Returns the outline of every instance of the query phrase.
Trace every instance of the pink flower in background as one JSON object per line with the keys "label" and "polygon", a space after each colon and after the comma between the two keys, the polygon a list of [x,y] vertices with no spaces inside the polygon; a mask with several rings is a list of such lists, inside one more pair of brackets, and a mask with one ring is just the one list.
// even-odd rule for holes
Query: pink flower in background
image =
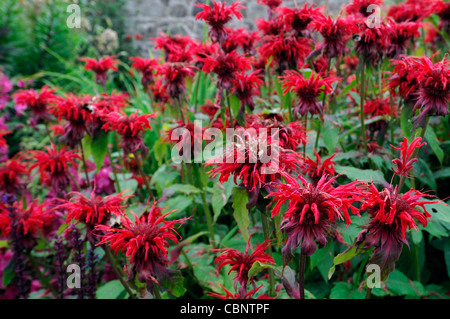
{"label": "pink flower in background", "polygon": [[5,74],[1,73],[0,74],[0,109],[3,109],[6,105],[9,100],[9,96],[8,94],[12,89],[13,85],[12,83]]}

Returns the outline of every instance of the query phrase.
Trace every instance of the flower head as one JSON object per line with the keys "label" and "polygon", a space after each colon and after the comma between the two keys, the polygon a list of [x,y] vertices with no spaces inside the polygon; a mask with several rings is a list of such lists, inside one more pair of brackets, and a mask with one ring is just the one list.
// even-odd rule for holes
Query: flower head
{"label": "flower head", "polygon": [[216,74],[218,78],[218,87],[225,89],[231,89],[233,80],[238,73],[251,69],[251,66],[248,58],[247,58],[242,55],[238,55],[236,51],[233,51],[229,53],[221,53],[214,57],[209,56],[200,60],[204,63],[203,70],[204,72],[209,74],[211,72]]}
{"label": "flower head", "polygon": [[121,217],[122,227],[118,229],[105,225],[98,225],[96,228],[104,233],[102,240],[98,245],[108,244],[113,252],[116,254],[120,252],[124,253],[131,265],[126,269],[130,279],[134,278],[136,274],[139,281],[147,284],[147,290],[152,293],[155,282],[159,286],[159,281],[165,277],[170,275],[171,271],[166,268],[169,261],[168,256],[168,249],[169,245],[168,240],[178,243],[178,239],[176,230],[177,226],[184,223],[187,219],[182,219],[169,221],[165,219],[172,211],[156,218],[155,213],[159,212],[154,202],[151,210],[141,218],[134,215],[135,221],[133,222],[125,216]]}
{"label": "flower head", "polygon": [[378,6],[382,5],[383,1],[384,0],[353,0],[353,2],[345,6],[345,12],[348,14],[353,15],[357,17],[364,17],[366,18],[373,14],[374,10],[374,6]]}
{"label": "flower head", "polygon": [[38,167],[42,183],[50,185],[57,191],[63,191],[70,182],[69,164],[70,165],[77,167],[76,159],[81,160],[81,158],[74,150],[67,150],[67,147],[62,147],[59,151],[53,143],[50,147],[45,147],[46,151],[30,151],[32,158],[37,161],[30,166],[29,171],[31,171],[35,168]]}
{"label": "flower head", "polygon": [[314,20],[311,24],[312,28],[318,31],[323,36],[323,41],[317,46],[316,50],[324,53],[329,59],[344,55],[348,50],[346,47],[346,42],[350,40],[353,34],[359,32],[359,30],[354,20],[350,17],[343,19],[339,16],[334,20],[329,16],[327,17],[320,17]]}
{"label": "flower head", "polygon": [[272,56],[278,67],[277,70],[280,75],[285,70],[298,68],[296,66],[301,66],[306,58],[312,50],[311,47],[312,40],[307,38],[297,37],[291,35],[285,36],[283,33],[276,36],[268,36],[264,38],[264,43],[260,48],[260,52],[263,57],[268,59]]}
{"label": "flower head", "polygon": [[440,62],[433,63],[430,58],[424,56],[420,59],[414,59],[413,63],[417,70],[415,73],[419,87],[417,95],[417,101],[414,106],[413,111],[419,110],[419,115],[413,119],[415,126],[419,125],[424,127],[424,123],[427,116],[436,115],[445,116],[449,114],[450,88],[450,65],[445,56]]}
{"label": "flower head", "polygon": [[198,13],[195,18],[197,20],[204,20],[211,28],[209,32],[210,37],[213,43],[217,42],[221,43],[226,40],[227,34],[224,27],[227,23],[231,21],[234,15],[238,20],[242,20],[243,14],[237,10],[245,9],[245,7],[238,1],[226,7],[226,2],[217,1],[213,0],[213,7],[200,3],[195,5],[195,6],[203,9],[203,11]]}
{"label": "flower head", "polygon": [[152,130],[149,122],[149,118],[153,118],[157,116],[157,113],[152,114],[138,115],[138,111],[135,113],[129,115],[129,116],[115,112],[107,114],[104,118],[105,122],[102,128],[106,131],[115,131],[123,137],[123,146],[125,153],[134,153],[141,147],[145,152],[146,148],[143,142],[143,133],[147,130]]}
{"label": "flower head", "polygon": [[145,89],[150,83],[154,82],[153,81],[153,71],[155,71],[157,66],[158,66],[158,63],[156,59],[143,58],[139,57],[130,57],[130,60],[134,62],[131,66],[131,67],[139,71],[142,75],[141,82]]}
{"label": "flower head", "polygon": [[408,43],[415,38],[419,38],[420,34],[419,30],[420,24],[415,22],[403,22],[397,23],[391,20],[388,26],[390,29],[389,38],[389,45],[386,53],[388,56],[396,58],[405,53]]}
{"label": "flower head", "polygon": [[39,92],[32,89],[24,90],[20,90],[12,95],[16,104],[17,105],[22,105],[29,109],[33,115],[39,118],[43,118],[47,114],[47,110],[50,105],[58,101],[60,99],[53,93],[57,90],[51,89],[46,85],[41,88]]}
{"label": "flower head", "polygon": [[237,284],[240,284],[239,292],[242,299],[245,298],[247,291],[247,284],[250,279],[255,291],[256,289],[256,285],[254,279],[249,277],[249,271],[255,262],[259,262],[269,264],[273,264],[275,263],[272,257],[265,253],[266,249],[270,247],[271,242],[267,239],[255,248],[251,255],[249,251],[252,236],[250,236],[244,253],[239,252],[238,250],[229,248],[227,249],[216,249],[214,250],[222,253],[215,259],[214,263],[218,264],[218,270],[229,264],[231,267],[228,273],[235,272],[234,285],[235,290],[237,291]]}
{"label": "flower head", "polygon": [[281,230],[287,234],[286,245],[281,249],[285,265],[292,259],[294,249],[301,246],[301,254],[308,256],[312,255],[316,251],[317,247],[321,248],[324,247],[327,241],[326,237],[331,233],[332,225],[339,220],[345,220],[348,226],[351,222],[349,210],[354,214],[359,215],[359,209],[351,205],[358,201],[362,200],[362,185],[357,181],[347,184],[335,187],[331,185],[337,177],[329,178],[324,174],[316,185],[307,182],[303,177],[299,176],[300,182],[290,176],[285,175],[286,183],[279,183],[275,184],[275,190],[268,195],[273,197],[273,203],[276,203],[272,211],[272,216],[279,214],[280,210],[282,204],[288,201],[289,205],[281,224]]}
{"label": "flower head", "polygon": [[267,6],[272,10],[274,10],[280,6],[283,2],[283,0],[257,0],[257,3],[263,5]]}
{"label": "flower head", "polygon": [[239,111],[240,116],[243,117],[245,110],[245,106],[248,106],[253,111],[255,104],[252,96],[260,94],[258,89],[263,85],[262,75],[259,71],[255,71],[251,73],[237,73],[233,80],[233,84],[232,93],[235,93],[241,101],[241,107]]}
{"label": "flower head", "polygon": [[99,85],[103,85],[106,83],[108,70],[118,71],[117,65],[120,61],[115,59],[115,56],[110,56],[108,57],[103,57],[98,60],[90,58],[80,58],[79,60],[86,63],[84,67],[87,71],[92,70],[96,75],[96,80]]}
{"label": "flower head", "polygon": [[309,78],[305,78],[303,74],[292,70],[285,71],[285,75],[280,77],[282,85],[285,94],[289,91],[295,92],[298,98],[298,103],[294,110],[294,112],[304,116],[308,113],[313,115],[318,113],[322,115],[324,106],[318,100],[320,94],[327,94],[331,93],[333,89],[331,84],[337,80],[335,77],[322,77],[312,72]]}
{"label": "flower head", "polygon": [[295,31],[297,35],[301,36],[307,29],[312,21],[323,16],[320,7],[313,7],[316,5],[312,4],[309,8],[307,3],[305,3],[304,7],[296,8],[280,7],[277,11],[280,15],[281,19],[284,21],[286,29],[291,29]]}
{"label": "flower head", "polygon": [[[382,273],[382,281],[395,267],[395,261],[399,258],[403,244],[408,245],[405,235],[407,229],[417,229],[414,218],[421,223],[424,227],[427,226],[427,217],[431,217],[425,207],[426,204],[441,203],[437,201],[420,200],[421,197],[430,196],[412,189],[402,195],[398,194],[397,189],[387,188],[379,192],[372,182],[362,204],[361,209],[367,212],[370,217],[370,222],[359,234],[357,240],[357,244],[365,243],[364,248],[376,247],[369,262],[380,266]],[[422,211],[416,209],[420,207]]]}
{"label": "flower head", "polygon": [[18,194],[26,188],[26,183],[23,179],[23,177],[28,175],[28,171],[26,166],[21,161],[22,157],[18,154],[11,159],[5,162],[4,165],[0,166],[0,192],[5,193],[9,193]]}
{"label": "flower head", "polygon": [[172,98],[177,98],[186,91],[185,83],[185,79],[189,76],[195,76],[194,68],[184,63],[174,63],[168,62],[158,67],[157,75],[163,75],[165,82],[164,87],[168,94]]}
{"label": "flower head", "polygon": [[417,149],[427,144],[424,141],[422,144],[422,138],[418,137],[415,139],[408,146],[408,140],[404,136],[404,141],[400,143],[400,148],[393,147],[397,150],[401,151],[400,159],[395,159],[392,161],[396,166],[397,168],[393,170],[395,174],[403,176],[408,177],[408,173],[413,167],[413,163],[419,161],[413,156]]}
{"label": "flower head", "polygon": [[334,166],[336,164],[332,159],[337,155],[334,154],[327,158],[322,163],[322,159],[314,148],[314,152],[316,156],[316,160],[311,159],[308,155],[304,160],[304,162],[302,165],[302,172],[309,177],[316,183],[325,175],[328,177],[333,177],[336,173]]}

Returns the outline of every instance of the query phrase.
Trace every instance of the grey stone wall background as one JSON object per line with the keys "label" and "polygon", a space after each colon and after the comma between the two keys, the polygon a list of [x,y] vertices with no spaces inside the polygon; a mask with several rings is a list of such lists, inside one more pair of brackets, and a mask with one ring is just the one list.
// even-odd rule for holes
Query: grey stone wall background
{"label": "grey stone wall background", "polygon": [[[146,53],[149,49],[153,50],[154,45],[146,39],[150,37],[156,37],[162,32],[173,34],[189,35],[192,37],[201,39],[203,34],[204,22],[195,20],[195,16],[201,9],[193,5],[199,1],[205,2],[205,0],[128,0],[124,12],[126,16],[126,27],[129,34],[139,34],[143,37],[141,41],[134,40],[136,46],[142,54]],[[251,30],[255,30],[255,19],[260,18],[267,19],[267,7],[259,4],[257,4],[257,0],[240,0],[248,8],[242,11],[244,18],[240,21],[234,20],[228,24],[233,27],[246,27]],[[327,13],[333,15],[337,14],[343,5],[349,2],[349,0],[317,0],[313,2],[317,5],[325,5]],[[296,0],[284,0],[284,6],[294,7]],[[306,3],[314,3],[310,1],[297,0],[297,5],[302,6]],[[227,0],[227,5],[237,1],[235,0]]]}

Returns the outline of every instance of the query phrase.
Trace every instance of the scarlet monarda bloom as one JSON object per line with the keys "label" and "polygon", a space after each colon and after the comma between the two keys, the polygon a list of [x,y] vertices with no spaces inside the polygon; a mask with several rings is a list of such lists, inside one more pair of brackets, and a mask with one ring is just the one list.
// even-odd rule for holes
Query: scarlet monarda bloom
{"label": "scarlet monarda bloom", "polygon": [[104,233],[102,240],[98,245],[108,244],[113,252],[116,254],[120,252],[125,254],[130,264],[126,269],[130,280],[133,280],[137,274],[138,280],[143,283],[147,283],[147,290],[154,294],[154,284],[160,285],[161,280],[171,275],[174,271],[166,268],[169,261],[168,254],[169,239],[177,244],[178,241],[176,229],[187,220],[183,219],[168,221],[164,219],[173,211],[158,217],[154,216],[158,211],[154,203],[152,208],[148,213],[139,218],[135,215],[135,221],[134,223],[124,215],[121,218],[122,227],[119,229],[104,225],[100,225],[95,228]]}
{"label": "scarlet monarda bloom", "polygon": [[360,23],[360,39],[356,43],[355,50],[358,55],[363,59],[365,63],[376,65],[380,62],[384,54],[389,48],[392,29],[387,26],[383,21],[380,21],[378,26],[374,27],[370,26],[365,23]]}
{"label": "scarlet monarda bloom", "polygon": [[59,151],[53,143],[50,147],[45,147],[46,151],[30,151],[31,156],[36,162],[31,165],[29,169],[30,173],[34,168],[38,167],[41,179],[42,182],[53,187],[56,191],[63,192],[70,181],[69,165],[77,167],[76,159],[81,160],[81,158],[74,150],[67,150],[67,147],[62,147]]}
{"label": "scarlet monarda bloom", "polygon": [[73,220],[84,223],[88,226],[88,237],[91,243],[99,242],[96,236],[101,234],[95,234],[94,226],[101,224],[106,224],[112,216],[118,216],[123,213],[125,206],[121,203],[131,196],[122,196],[123,192],[118,194],[102,197],[95,194],[95,189],[91,193],[90,198],[86,197],[78,192],[73,192],[69,193],[70,199],[68,200],[59,200],[63,203],[57,206],[53,209],[67,211],[66,222],[68,224]]}
{"label": "scarlet monarda bloom", "polygon": [[306,131],[302,124],[298,121],[292,122],[286,124],[283,119],[279,114],[260,114],[262,115],[251,114],[247,120],[247,125],[249,128],[253,128],[257,130],[257,131],[262,128],[265,128],[269,130],[273,129],[278,130],[279,139],[279,143],[280,147],[287,149],[293,150],[295,151],[300,144],[306,145],[307,141]]}
{"label": "scarlet monarda bloom", "polygon": [[240,284],[239,293],[241,299],[245,299],[247,292],[247,286],[249,279],[253,287],[256,292],[256,284],[254,278],[249,278],[248,274],[253,264],[257,261],[268,264],[275,264],[275,263],[272,257],[265,253],[265,251],[272,243],[267,239],[262,243],[256,247],[251,255],[249,251],[252,236],[250,236],[244,253],[239,252],[238,250],[229,248],[227,249],[216,249],[213,251],[223,252],[215,259],[214,263],[218,263],[218,270],[229,264],[231,267],[228,273],[235,272],[236,274],[234,280],[234,289],[238,292],[237,286],[238,282]]}
{"label": "scarlet monarda bloom", "polygon": [[[385,98],[381,99],[380,98],[376,98],[369,101],[366,101],[364,105],[364,113],[368,115],[372,118],[379,116],[391,116],[391,104],[389,98]],[[371,132],[372,138],[375,131],[379,131],[380,136],[384,134],[388,126],[388,122],[382,119],[368,125],[368,127]],[[392,116],[395,117],[397,116],[397,107],[394,105],[392,105]]]}
{"label": "scarlet monarda bloom", "polygon": [[[173,56],[177,51],[186,52],[187,48],[190,48],[196,45],[196,41],[188,35],[184,36],[178,35],[169,35],[163,32],[162,32],[159,37],[153,38],[152,39],[155,43],[155,49],[163,50],[164,52],[165,61],[174,62],[182,62],[182,61],[173,61],[176,60]],[[183,61],[184,63],[188,61]]]}
{"label": "scarlet monarda bloom", "polygon": [[185,79],[189,76],[195,76],[194,68],[184,63],[174,63],[168,62],[158,67],[157,75],[163,75],[165,83],[164,87],[169,96],[174,99],[180,97],[184,93],[186,89],[185,84]]}
{"label": "scarlet monarda bloom", "polygon": [[429,58],[424,56],[420,59],[414,59],[413,62],[417,70],[415,73],[419,87],[416,104],[414,106],[413,111],[419,110],[419,115],[413,119],[414,126],[425,126],[426,116],[435,115],[445,116],[449,114],[450,88],[450,65],[445,56],[440,62],[434,63]]}
{"label": "scarlet monarda bloom", "polygon": [[221,43],[226,40],[227,34],[224,28],[225,24],[231,21],[234,15],[238,20],[241,20],[243,16],[238,10],[245,9],[245,7],[238,1],[226,7],[226,2],[216,1],[213,0],[213,6],[211,7],[205,4],[200,3],[194,5],[204,10],[197,14],[195,20],[204,20],[211,28],[209,32],[210,37],[213,43],[217,42]]}
{"label": "scarlet monarda bloom", "polygon": [[32,115],[37,117],[37,119],[43,118],[47,113],[47,108],[53,103],[57,102],[59,97],[54,94],[55,89],[51,89],[47,86],[43,86],[39,92],[32,89],[26,90],[21,90],[13,94],[13,97],[17,105],[23,105],[27,107],[31,111]]}
{"label": "scarlet monarda bloom", "polygon": [[94,120],[94,116],[88,108],[92,99],[89,95],[77,96],[71,93],[70,93],[67,94],[54,105],[51,106],[49,112],[57,117],[59,121],[65,119],[67,122],[64,127],[65,132],[61,139],[62,142],[73,148],[82,140],[86,132],[88,132],[92,135],[95,129]]}
{"label": "scarlet monarda bloom", "polygon": [[139,71],[142,75],[141,82],[144,88],[145,88],[150,84],[153,82],[153,71],[155,71],[157,66],[158,66],[158,63],[156,59],[143,58],[139,57],[130,57],[130,60],[134,62],[131,66],[131,67]]}
{"label": "scarlet monarda bloom", "polygon": [[320,33],[323,38],[323,42],[319,44],[316,48],[317,51],[322,52],[330,59],[335,57],[344,55],[347,51],[346,44],[351,38],[353,34],[358,32],[359,30],[354,20],[350,18],[343,19],[339,16],[333,21],[330,16],[327,17],[320,17],[314,20],[311,24],[312,28]]}
{"label": "scarlet monarda bloom", "polygon": [[308,155],[304,160],[301,169],[303,173],[311,178],[314,183],[316,183],[325,175],[330,178],[334,176],[336,173],[334,166],[336,163],[332,159],[337,155],[334,154],[327,158],[322,162],[322,159],[314,148],[314,153],[316,157],[316,160],[311,159]]}
{"label": "scarlet monarda bloom", "polygon": [[362,200],[362,185],[357,181],[347,184],[335,187],[331,185],[337,177],[329,178],[325,175],[314,185],[306,181],[302,176],[298,176],[301,183],[285,173],[286,183],[278,183],[274,184],[275,190],[268,195],[274,197],[273,202],[275,205],[272,211],[272,217],[280,213],[281,204],[288,202],[289,206],[285,214],[281,225],[281,229],[287,236],[286,244],[282,250],[283,259],[286,266],[293,257],[293,252],[297,247],[301,247],[300,251],[302,255],[311,256],[317,249],[325,246],[327,242],[326,237],[332,233],[332,225],[339,220],[345,220],[348,226],[351,222],[349,210],[354,214],[359,215],[359,210],[351,204]]}
{"label": "scarlet monarda bloom", "polygon": [[29,249],[33,248],[37,241],[37,237],[39,234],[50,215],[46,213],[46,209],[47,203],[39,203],[35,200],[24,205],[23,201],[16,202],[12,207],[7,210],[4,206],[0,206],[0,235],[4,236],[8,236],[12,230],[12,226],[13,224],[17,225],[16,231],[22,236],[22,241],[24,248]]}
{"label": "scarlet monarda bloom", "polygon": [[281,7],[276,10],[280,15],[280,18],[284,21],[286,29],[291,29],[295,31],[298,36],[302,36],[312,21],[322,16],[321,9],[312,4],[309,8],[306,2],[303,8],[295,8]]}
{"label": "scarlet monarda bloom", "polygon": [[388,26],[390,30],[389,39],[389,45],[386,52],[389,57],[396,58],[405,53],[407,45],[415,38],[419,38],[420,34],[419,30],[420,24],[415,22],[405,22],[397,23],[391,20],[390,20]]}
{"label": "scarlet monarda bloom", "polygon": [[[230,175],[234,175],[234,181],[237,185],[237,179],[240,178],[242,187],[246,188],[249,195],[249,200],[246,206],[250,208],[256,205],[262,188],[269,192],[271,182],[280,178],[280,173],[295,171],[298,167],[300,158],[298,154],[291,150],[285,149],[280,146],[276,136],[279,132],[278,130],[263,130],[258,132],[254,129],[250,128],[246,130],[237,128],[235,133],[234,140],[228,144],[224,152],[223,157],[210,160],[206,162],[206,166],[217,166],[208,172],[212,178],[219,175],[219,182],[224,183],[229,179]],[[275,137],[270,135],[275,133]]]}
{"label": "scarlet monarda bloom", "polygon": [[86,63],[84,67],[87,71],[92,70],[96,75],[96,82],[100,85],[105,85],[107,78],[107,74],[108,70],[118,71],[117,65],[120,61],[115,59],[115,56],[111,56],[109,57],[103,57],[98,60],[90,58],[80,58],[80,60]]}
{"label": "scarlet monarda bloom", "polygon": [[373,6],[381,6],[383,2],[383,0],[353,0],[353,2],[345,6],[345,12],[348,14],[354,15],[357,17],[368,17],[374,13],[375,11],[375,7]]}
{"label": "scarlet monarda bloom", "polygon": [[145,153],[147,149],[143,142],[143,135],[146,130],[152,130],[149,122],[149,118],[153,118],[157,116],[157,114],[151,114],[139,115],[137,110],[136,113],[128,115],[122,114],[116,112],[110,113],[104,117],[105,123],[102,127],[105,131],[115,131],[122,136],[123,147],[125,154],[134,153],[141,148]]}
{"label": "scarlet monarda bloom", "polygon": [[26,165],[21,163],[21,155],[17,154],[11,159],[5,162],[0,168],[0,192],[5,193],[10,193],[18,195],[26,188],[26,182],[22,178],[28,175],[28,171]]}
{"label": "scarlet monarda bloom", "polygon": [[391,63],[394,67],[394,69],[388,83],[392,94],[394,93],[397,86],[399,94],[405,101],[409,103],[415,100],[416,96],[415,93],[418,88],[418,85],[416,77],[414,64],[412,59],[408,57],[404,57],[400,59],[395,59],[391,60]]}
{"label": "scarlet monarda bloom", "polygon": [[244,72],[247,70],[251,69],[250,60],[242,55],[238,55],[236,51],[233,51],[229,53],[221,53],[214,57],[209,56],[200,60],[204,63],[203,67],[203,71],[208,74],[212,72],[216,74],[218,78],[218,87],[222,89],[229,90],[232,86],[232,82],[236,75],[236,74]]}
{"label": "scarlet monarda bloom", "polygon": [[285,72],[285,75],[281,76],[281,83],[283,83],[284,93],[285,94],[289,91],[296,93],[298,100],[297,105],[294,110],[295,114],[299,113],[302,117],[309,113],[313,115],[316,114],[323,114],[324,105],[319,102],[319,95],[330,94],[333,89],[331,84],[338,79],[331,77],[322,77],[312,72],[309,78],[305,78],[303,74],[290,70]]}
{"label": "scarlet monarda bloom", "polygon": [[[390,272],[394,270],[395,266],[395,261],[399,258],[404,244],[408,245],[405,235],[407,229],[417,229],[414,219],[418,220],[424,227],[427,225],[427,217],[431,217],[424,205],[434,203],[440,203],[436,201],[419,200],[422,197],[430,196],[412,189],[403,195],[398,194],[397,189],[387,188],[380,192],[376,188],[372,183],[369,188],[369,192],[365,195],[366,199],[362,203],[361,210],[365,211],[369,214],[371,221],[359,234],[357,240],[357,244],[365,243],[364,248],[376,247],[369,262],[380,266],[382,272],[382,276],[381,280],[384,280]],[[421,207],[422,211],[417,210],[417,207]]]}
{"label": "scarlet monarda bloom", "polygon": [[404,3],[402,3],[391,5],[388,10],[388,16],[394,18],[398,22],[404,22],[409,21],[414,22],[418,22],[422,20],[428,16],[433,12],[433,1],[423,0],[408,0]]}
{"label": "scarlet monarda bloom", "polygon": [[275,10],[278,7],[283,3],[283,0],[257,0],[257,3],[263,5],[268,6],[271,10]]}
{"label": "scarlet monarda bloom", "polygon": [[415,139],[408,146],[408,140],[404,136],[404,141],[400,143],[400,148],[393,147],[401,152],[400,159],[394,159],[392,162],[398,167],[392,171],[398,175],[408,177],[408,172],[413,168],[413,164],[419,160],[413,157],[415,150],[427,144],[424,141],[422,144],[422,138],[418,137]]}
{"label": "scarlet monarda bloom", "polygon": [[259,89],[263,84],[262,75],[259,71],[255,71],[249,74],[243,73],[238,73],[233,81],[233,86],[232,93],[236,94],[241,102],[241,106],[239,110],[238,117],[244,118],[245,108],[247,105],[253,112],[255,105],[253,98],[254,95],[259,95]]}
{"label": "scarlet monarda bloom", "polygon": [[277,71],[280,75],[285,70],[298,68],[296,67],[303,65],[304,61],[312,50],[311,47],[312,42],[311,39],[304,38],[291,35],[286,36],[282,34],[274,36],[268,36],[264,38],[264,42],[260,49],[261,55],[268,60],[272,56],[277,66]]}
{"label": "scarlet monarda bloom", "polygon": [[[263,287],[263,285],[260,286],[255,289],[250,290],[247,294],[246,292],[245,298],[241,298],[240,294],[236,293],[234,294],[220,284],[219,285],[223,290],[225,293],[225,295],[221,295],[217,293],[207,293],[208,296],[220,299],[254,299],[250,297],[256,294],[255,293]],[[256,298],[257,299],[273,299],[264,294]]]}

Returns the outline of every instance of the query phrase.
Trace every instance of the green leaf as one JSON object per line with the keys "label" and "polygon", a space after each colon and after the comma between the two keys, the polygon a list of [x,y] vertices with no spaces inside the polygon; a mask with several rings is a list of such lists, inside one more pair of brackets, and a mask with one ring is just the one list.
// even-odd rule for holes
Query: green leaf
{"label": "green leaf", "polygon": [[8,247],[9,245],[8,246],[8,241],[4,240],[0,240],[0,248]]}
{"label": "green leaf", "polygon": [[444,246],[444,255],[446,266],[448,276],[450,277],[450,240],[447,240]]}
{"label": "green leaf", "polygon": [[13,262],[13,259],[11,258],[8,263],[3,270],[3,285],[4,287],[8,286],[11,282],[15,274],[15,266]]}
{"label": "green leaf", "polygon": [[441,165],[443,164],[444,154],[444,152],[440,146],[440,145],[434,130],[433,127],[429,126],[426,131],[425,134],[425,138],[431,148],[438,159]]}
{"label": "green leaf", "polygon": [[236,221],[243,238],[246,243],[249,238],[248,228],[250,224],[249,213],[246,205],[248,201],[248,197],[246,189],[233,188],[232,195],[233,199],[233,203],[232,208],[233,206],[234,211],[233,215]]}
{"label": "green leaf", "polygon": [[450,176],[450,167],[446,167],[446,168],[441,169],[433,173],[434,178],[436,179],[440,179],[449,178]]}
{"label": "green leaf", "polygon": [[269,264],[258,262],[260,261],[256,261],[252,266],[249,271],[248,274],[249,282],[251,278],[255,276],[261,272],[266,269],[273,269],[280,273],[281,269],[281,266],[277,266]]}
{"label": "green leaf", "polygon": [[201,190],[194,186],[189,184],[173,184],[164,190],[170,193],[182,193],[188,195],[201,193]]}
{"label": "green leaf", "polygon": [[401,128],[403,136],[410,140],[411,136],[412,126],[411,119],[413,115],[412,109],[412,105],[406,104],[403,108],[401,114],[400,120]]}
{"label": "green leaf", "polygon": [[364,247],[364,243],[362,243],[358,245],[356,244],[356,240],[355,238],[353,245],[351,246],[343,252],[337,255],[333,260],[333,265],[329,270],[328,275],[328,279],[331,279],[335,271],[335,267],[338,265],[350,260],[356,256],[367,252],[371,249],[364,249],[360,247]]}
{"label": "green leaf", "polygon": [[431,188],[435,190],[437,189],[437,184],[432,172],[428,165],[423,159],[419,159],[415,164],[414,162],[415,173],[415,177],[421,181],[423,183],[427,185]]}
{"label": "green leaf", "polygon": [[166,201],[163,206],[164,206],[163,213],[167,213],[172,210],[177,210],[171,216],[175,216],[181,213],[187,209],[187,208],[193,204],[193,198],[185,195],[180,195],[171,198]]}
{"label": "green leaf", "polygon": [[[450,223],[450,206],[442,201],[438,200],[434,200],[432,201],[436,201],[439,203],[427,204],[425,206],[426,210],[432,214],[431,220],[435,220],[444,222],[445,223]],[[421,198],[419,199],[422,201],[426,201],[431,199]]]}
{"label": "green leaf", "polygon": [[109,133],[105,133],[102,129],[92,141],[91,139],[91,147],[90,145],[92,155],[97,168],[97,173],[103,166],[103,165],[107,152],[109,137]]}
{"label": "green leaf", "polygon": [[[131,173],[127,173],[125,174],[117,174],[117,178],[120,185],[121,190],[124,191],[128,191],[133,194],[134,194],[138,186],[138,182],[134,179]],[[110,176],[110,178],[114,180],[114,175],[111,171]]]}
{"label": "green leaf", "polygon": [[128,294],[125,290],[125,289],[122,285],[119,280],[114,280],[109,282],[98,288],[97,293],[97,299],[118,299],[127,298]]}
{"label": "green leaf", "polygon": [[376,184],[387,184],[387,183],[382,172],[368,169],[364,170],[353,167],[336,165],[335,168],[337,173],[347,176],[351,181],[356,180],[364,182],[368,182],[372,181]]}
{"label": "green leaf", "polygon": [[390,291],[396,295],[400,295],[401,296],[405,295],[418,296],[426,294],[424,287],[419,283],[414,281],[410,281],[407,276],[402,273],[397,269],[390,273],[385,283],[387,287]]}
{"label": "green leaf", "polygon": [[212,190],[212,194],[211,203],[213,211],[214,217],[213,215],[213,220],[214,224],[216,223],[224,206],[225,206],[228,200],[232,193],[232,190],[235,185],[233,180],[229,179],[228,181],[221,184],[214,183]]}
{"label": "green leaf", "polygon": [[162,165],[163,161],[166,156],[168,152],[168,145],[164,142],[163,142],[162,138],[159,138],[154,144],[153,149],[155,157],[158,163],[158,165]]}
{"label": "green leaf", "polygon": [[329,299],[364,299],[365,295],[361,292],[359,290],[355,289],[352,288],[351,284],[350,284],[346,282],[338,282],[333,288],[331,291]]}
{"label": "green leaf", "polygon": [[168,288],[173,295],[178,298],[181,297],[185,294],[186,290],[184,286],[184,278],[179,271],[177,273],[171,276],[169,281]]}
{"label": "green leaf", "polygon": [[329,153],[331,154],[335,153],[339,138],[339,128],[329,121],[329,120],[325,119],[324,124],[322,137],[325,145]]}

